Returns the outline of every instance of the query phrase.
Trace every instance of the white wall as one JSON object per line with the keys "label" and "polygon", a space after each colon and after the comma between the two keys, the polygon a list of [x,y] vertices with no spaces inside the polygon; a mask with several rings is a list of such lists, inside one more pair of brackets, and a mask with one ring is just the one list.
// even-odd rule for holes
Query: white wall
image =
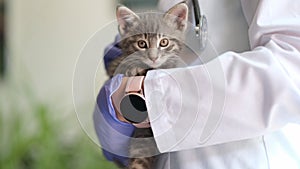
{"label": "white wall", "polygon": [[[16,107],[20,110],[19,114],[24,116],[23,120],[32,123],[30,118],[34,117],[34,113],[28,114],[32,100],[48,105],[52,108],[53,116],[60,119],[65,119],[66,127],[77,134],[80,130],[74,111],[72,88],[72,81],[75,64],[81,50],[92,35],[100,29],[115,19],[115,14],[116,0],[8,0],[7,2],[7,54],[9,63],[7,80],[4,83],[0,82],[0,110],[9,119],[10,111]],[[99,45],[95,44],[98,51],[100,65],[97,73],[96,80],[97,85],[93,90],[97,90],[107,78],[101,60],[104,48],[108,43],[112,42],[117,31],[116,25],[110,28],[106,28],[100,37]],[[84,119],[80,119],[89,134],[93,134],[92,122],[93,100],[82,95],[79,106],[85,113]],[[90,86],[83,86],[83,92]],[[89,70],[89,63],[84,67]],[[90,76],[83,73],[82,76]],[[88,104],[84,100],[88,100]]]}
{"label": "white wall", "polygon": [[[68,106],[72,109],[72,79],[75,63],[81,49],[90,36],[106,24],[115,18],[115,8],[116,2],[112,0],[23,0],[7,0],[8,10],[7,27],[8,37],[8,50],[10,79],[16,84],[27,84],[33,89],[35,93],[41,101],[55,103],[59,106]],[[103,82],[106,78],[103,71],[98,72],[103,75],[100,81]],[[98,57],[103,57],[101,52]],[[99,48],[103,48],[104,46],[99,45]],[[114,38],[111,37],[110,42]]]}

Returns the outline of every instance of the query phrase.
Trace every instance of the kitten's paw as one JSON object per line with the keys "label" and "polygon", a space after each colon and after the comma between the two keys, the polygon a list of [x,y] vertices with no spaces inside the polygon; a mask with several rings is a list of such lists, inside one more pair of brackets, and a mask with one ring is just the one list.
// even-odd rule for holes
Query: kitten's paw
{"label": "kitten's paw", "polygon": [[145,76],[147,71],[147,70],[143,68],[134,68],[129,70],[124,74],[127,76]]}

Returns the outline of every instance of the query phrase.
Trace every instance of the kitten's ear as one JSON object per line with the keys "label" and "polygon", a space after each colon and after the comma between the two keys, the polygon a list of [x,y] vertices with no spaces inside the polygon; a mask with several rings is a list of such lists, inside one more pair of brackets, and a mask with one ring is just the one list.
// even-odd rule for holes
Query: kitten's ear
{"label": "kitten's ear", "polygon": [[188,6],[183,2],[180,3],[174,6],[170,9],[164,14],[164,18],[170,20],[171,22],[175,22],[178,30],[183,31],[186,29],[188,20]]}
{"label": "kitten's ear", "polygon": [[131,27],[139,18],[135,13],[126,7],[121,5],[118,5],[116,11],[116,15],[119,25],[119,31],[121,35],[128,31],[129,27]]}

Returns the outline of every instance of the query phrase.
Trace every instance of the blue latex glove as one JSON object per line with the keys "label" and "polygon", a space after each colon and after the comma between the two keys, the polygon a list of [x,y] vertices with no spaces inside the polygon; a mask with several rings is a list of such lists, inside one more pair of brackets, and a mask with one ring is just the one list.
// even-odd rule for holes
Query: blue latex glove
{"label": "blue latex glove", "polygon": [[[128,123],[122,122],[117,119],[115,111],[112,104],[111,97],[114,91],[120,86],[122,79],[123,75],[117,75],[106,82],[99,92],[97,99],[97,104],[95,108],[94,115],[94,126],[99,140],[102,147],[103,153],[106,158],[111,161],[116,161],[126,166],[128,163],[128,149],[130,137],[133,133],[134,129],[133,125]],[[108,64],[113,58],[120,57],[121,51],[118,47],[116,42],[107,47],[105,51],[104,61],[106,69]],[[116,37],[116,41],[119,39]]]}
{"label": "blue latex glove", "polygon": [[111,44],[106,47],[104,53],[104,60],[105,68],[107,71],[109,63],[113,60],[118,57],[122,54],[122,52],[118,44],[119,40],[120,42],[120,37],[118,34],[115,38],[115,41]]}

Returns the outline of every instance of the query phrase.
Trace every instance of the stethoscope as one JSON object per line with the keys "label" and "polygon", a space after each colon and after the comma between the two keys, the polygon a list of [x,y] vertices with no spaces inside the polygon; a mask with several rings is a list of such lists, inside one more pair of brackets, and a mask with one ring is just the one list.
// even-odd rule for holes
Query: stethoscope
{"label": "stethoscope", "polygon": [[197,38],[199,39],[200,43],[200,50],[204,50],[206,46],[207,42],[208,31],[207,20],[205,16],[201,14],[200,6],[199,5],[198,0],[192,0],[193,12],[194,12],[195,28],[195,33]]}

